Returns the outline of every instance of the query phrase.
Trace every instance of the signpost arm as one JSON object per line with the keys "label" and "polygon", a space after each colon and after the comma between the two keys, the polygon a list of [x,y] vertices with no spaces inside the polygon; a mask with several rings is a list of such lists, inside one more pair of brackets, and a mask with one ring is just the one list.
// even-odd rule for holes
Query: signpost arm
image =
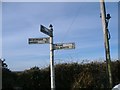
{"label": "signpost arm", "polygon": [[50,27],[52,31],[52,36],[50,36],[50,64],[51,78],[51,90],[55,90],[55,77],[54,64],[54,55],[53,42],[53,29],[51,24]]}

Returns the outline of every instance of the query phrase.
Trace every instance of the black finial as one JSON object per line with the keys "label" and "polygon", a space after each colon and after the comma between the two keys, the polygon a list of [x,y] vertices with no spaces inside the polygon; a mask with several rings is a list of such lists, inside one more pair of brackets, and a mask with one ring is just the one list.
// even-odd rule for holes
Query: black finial
{"label": "black finial", "polygon": [[49,27],[52,28],[53,27],[51,23]]}

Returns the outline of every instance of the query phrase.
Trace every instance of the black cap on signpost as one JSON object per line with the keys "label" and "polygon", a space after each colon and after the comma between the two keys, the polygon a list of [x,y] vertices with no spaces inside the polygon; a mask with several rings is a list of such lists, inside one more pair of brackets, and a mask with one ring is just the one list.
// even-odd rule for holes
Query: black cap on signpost
{"label": "black cap on signpost", "polygon": [[49,26],[52,31],[53,29],[53,27],[51,23],[50,26]]}
{"label": "black cap on signpost", "polygon": [[51,27],[53,27],[51,23],[49,27],[53,28]]}

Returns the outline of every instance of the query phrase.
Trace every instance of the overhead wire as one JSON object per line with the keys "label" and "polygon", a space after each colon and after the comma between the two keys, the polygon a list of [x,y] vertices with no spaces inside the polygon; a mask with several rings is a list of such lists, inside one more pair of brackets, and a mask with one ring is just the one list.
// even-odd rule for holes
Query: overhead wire
{"label": "overhead wire", "polygon": [[69,33],[72,27],[72,26],[76,20],[79,15],[80,11],[79,13],[80,5],[77,11],[76,9],[76,13],[75,16],[72,20],[68,28],[64,34],[62,40],[63,42],[69,35]]}
{"label": "overhead wire", "polygon": [[[62,42],[60,43],[64,43],[64,42],[69,35],[70,30],[73,30],[71,29],[74,23],[79,15],[80,11],[79,13],[80,5],[79,7],[76,11],[76,13],[70,24],[68,28],[62,37]],[[56,53],[58,52],[57,50]],[[71,55],[70,56],[71,58]]]}

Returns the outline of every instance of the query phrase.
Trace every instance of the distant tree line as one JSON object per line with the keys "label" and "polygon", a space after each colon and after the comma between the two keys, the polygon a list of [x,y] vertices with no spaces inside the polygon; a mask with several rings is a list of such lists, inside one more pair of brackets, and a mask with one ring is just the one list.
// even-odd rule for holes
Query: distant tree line
{"label": "distant tree line", "polygon": [[[60,89],[73,90],[77,89],[81,90],[84,88],[88,88],[92,90],[99,90],[100,88],[109,88],[107,75],[106,72],[106,63],[104,62],[90,62],[92,63],[85,64],[71,63],[67,63],[59,64],[55,65],[55,74],[56,90]],[[50,90],[50,69],[49,67],[42,69],[41,69],[38,67],[33,67],[32,69],[26,70],[22,72],[13,72],[7,68],[2,68],[3,74],[3,81],[2,79],[3,89],[1,90]],[[120,83],[120,61],[118,60],[111,62],[112,69],[113,85],[113,86],[119,83]],[[109,89],[105,89],[107,90]]]}

